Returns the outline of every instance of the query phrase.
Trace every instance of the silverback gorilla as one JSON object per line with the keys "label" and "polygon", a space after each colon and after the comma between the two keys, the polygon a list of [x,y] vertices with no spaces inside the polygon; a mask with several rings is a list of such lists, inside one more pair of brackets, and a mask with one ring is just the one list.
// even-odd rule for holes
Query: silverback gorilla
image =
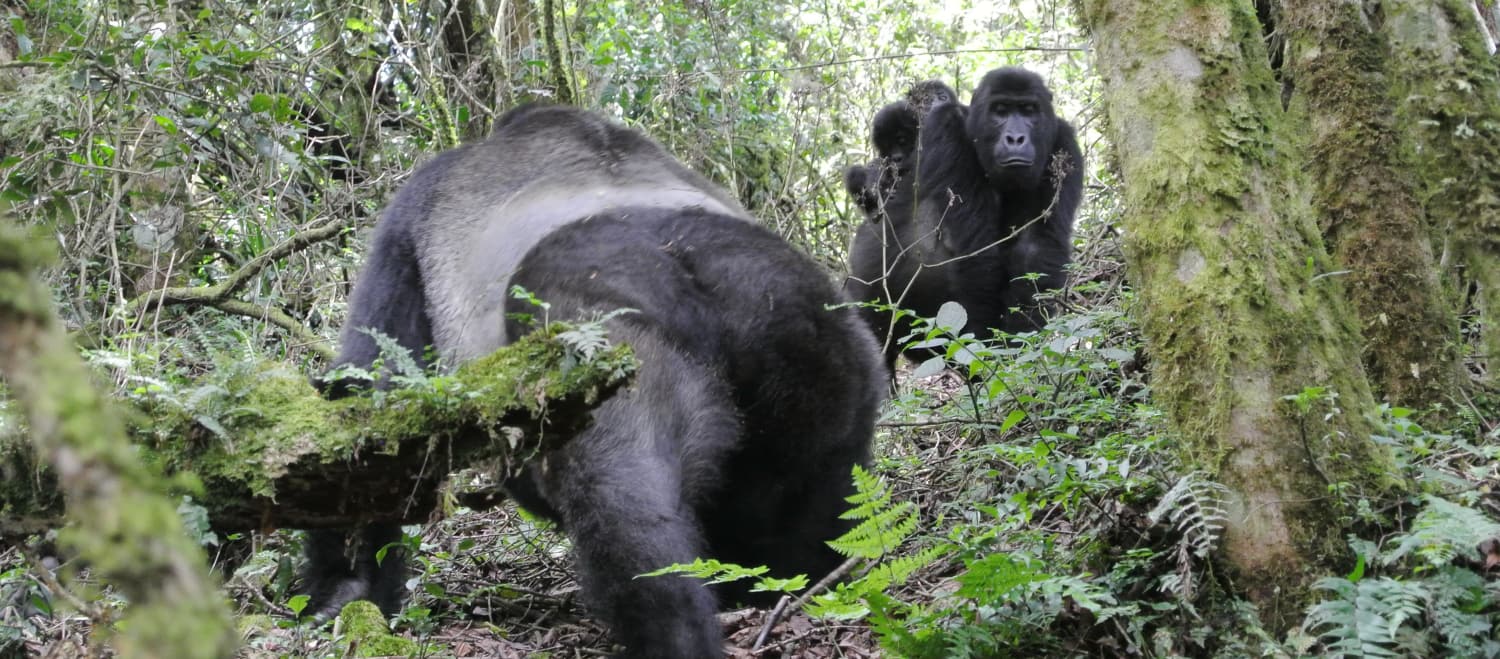
{"label": "silverback gorilla", "polygon": [[[489,140],[443,153],[417,170],[382,216],[355,289],[337,363],[369,367],[379,354],[367,327],[389,335],[417,356],[430,345],[446,366],[482,356],[528,330],[525,323],[507,315],[529,313],[534,307],[507,294],[517,284],[551,305],[551,319],[578,319],[619,309],[633,309],[607,321],[612,338],[632,345],[640,365],[632,386],[599,406],[589,429],[553,453],[538,457],[506,488],[523,506],[557,521],[573,542],[580,582],[591,609],[608,624],[629,657],[692,658],[723,656],[715,595],[701,581],[680,576],[635,578],[642,573],[703,556],[771,568],[773,574],[826,574],[840,559],[825,543],[848,528],[840,519],[853,465],[866,462],[882,390],[878,349],[852,309],[828,309],[844,300],[825,272],[750,217],[727,193],[682,166],[649,137],[576,109],[530,105],[507,113]],[[305,586],[317,611],[327,613],[355,598],[373,599],[388,614],[400,608],[402,570],[399,559],[377,564],[372,552],[400,536],[396,527],[371,527],[352,543],[338,530],[310,533]],[[351,383],[336,382],[328,394],[345,395]]]}
{"label": "silverback gorilla", "polygon": [[[895,185],[885,206],[887,221],[861,223],[850,247],[850,276],[845,289],[853,299],[891,304],[931,318],[945,301],[957,301],[966,309],[969,319],[963,330],[986,338],[992,329],[1012,333],[1038,329],[1045,321],[1035,293],[1064,285],[1064,268],[1070,260],[1072,227],[1082,192],[1083,159],[1073,128],[1054,114],[1051,93],[1038,74],[1009,66],[986,73],[967,108],[956,102],[934,102],[921,118],[915,180]],[[871,308],[861,312],[885,346],[887,366],[892,368],[901,348],[896,343],[910,332],[911,324]],[[1025,277],[1029,272],[1041,275],[1035,282]]]}

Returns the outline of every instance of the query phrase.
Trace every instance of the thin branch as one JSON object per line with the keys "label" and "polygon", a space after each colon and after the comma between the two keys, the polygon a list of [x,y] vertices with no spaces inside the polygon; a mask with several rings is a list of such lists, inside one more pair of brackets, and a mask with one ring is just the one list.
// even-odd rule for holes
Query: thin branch
{"label": "thin branch", "polygon": [[147,311],[159,304],[211,304],[228,298],[272,263],[314,244],[335,238],[349,227],[343,220],[332,220],[319,227],[298,233],[252,259],[219,284],[202,287],[170,287],[152,290],[137,297],[128,304],[128,312],[135,313]]}
{"label": "thin branch", "polygon": [[196,287],[167,287],[146,292],[131,300],[126,306],[126,313],[131,316],[146,313],[165,305],[188,304],[212,307],[228,313],[266,321],[284,330],[301,346],[313,352],[326,361],[332,361],[336,355],[325,339],[307,329],[303,324],[284,312],[271,306],[254,304],[231,297],[274,262],[318,243],[337,237],[349,228],[345,221],[333,220],[318,227],[300,232],[250,260],[217,285]]}

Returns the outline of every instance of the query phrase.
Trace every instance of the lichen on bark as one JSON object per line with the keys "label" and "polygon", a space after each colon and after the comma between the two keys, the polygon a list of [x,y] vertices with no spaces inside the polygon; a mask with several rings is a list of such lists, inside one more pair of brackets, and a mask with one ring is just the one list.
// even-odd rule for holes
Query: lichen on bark
{"label": "lichen on bark", "polygon": [[[1328,489],[1336,483],[1375,492],[1390,485],[1390,458],[1369,441],[1372,398],[1359,357],[1361,338],[1338,277],[1322,276],[1336,269],[1324,246],[1296,159],[1254,10],[1248,3],[1136,2],[1128,0],[1082,0],[1079,8],[1095,44],[1095,61],[1104,79],[1104,106],[1125,185],[1125,249],[1153,371],[1153,398],[1168,413],[1190,463],[1212,473],[1232,491],[1224,550],[1238,586],[1257,603],[1268,626],[1283,630],[1298,620],[1310,583],[1346,552],[1339,515]],[[1309,425],[1282,399],[1314,385],[1337,391],[1343,413]]]}
{"label": "lichen on bark", "polygon": [[1281,29],[1288,35],[1290,73],[1296,84],[1293,112],[1310,126],[1304,161],[1314,181],[1313,198],[1323,232],[1340,267],[1350,270],[1344,289],[1359,316],[1366,345],[1362,356],[1374,388],[1393,404],[1422,408],[1448,403],[1456,396],[1459,370],[1457,313],[1452,300],[1444,295],[1427,230],[1427,220],[1404,156],[1391,101],[1393,68],[1388,47],[1356,3],[1327,0],[1283,4]]}

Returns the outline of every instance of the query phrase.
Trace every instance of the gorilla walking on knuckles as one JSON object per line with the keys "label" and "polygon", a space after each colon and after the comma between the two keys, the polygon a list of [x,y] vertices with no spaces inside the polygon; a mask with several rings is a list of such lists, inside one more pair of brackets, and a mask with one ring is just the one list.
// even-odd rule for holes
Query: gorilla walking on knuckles
{"label": "gorilla walking on knuckles", "polygon": [[[824,574],[841,560],[825,543],[848,528],[840,519],[853,465],[866,462],[881,390],[878,350],[853,310],[827,308],[844,300],[817,265],[752,220],[730,195],[681,165],[651,139],[577,109],[531,105],[506,114],[489,140],[443,153],[417,170],[382,216],[354,292],[337,365],[370,366],[379,352],[366,327],[386,334],[417,356],[431,345],[447,366],[485,355],[530,329],[507,314],[530,313],[534,307],[507,294],[517,284],[551,305],[552,319],[585,319],[594,314],[632,308],[606,322],[612,338],[632,345],[640,365],[633,384],[599,406],[589,429],[557,450],[536,459],[506,488],[524,507],[558,521],[572,541],[585,598],[632,657],[697,658],[723,656],[715,593],[698,580],[677,575],[636,579],[641,573],[706,556],[747,565],[768,565],[774,574]],[[350,558],[342,531],[310,533],[306,585],[317,611],[328,614],[353,598],[371,598],[388,614],[400,608],[403,568],[395,555],[378,565],[372,553],[400,536],[394,525],[365,528]],[[346,395],[350,382],[335,382],[329,395]]]}
{"label": "gorilla walking on knuckles", "polygon": [[[850,248],[850,276],[845,288],[852,298],[907,308],[924,317],[933,317],[944,302],[956,301],[966,309],[968,320],[962,331],[986,338],[992,330],[1015,333],[1039,329],[1046,319],[1035,294],[1065,284],[1064,268],[1070,261],[1073,222],[1082,196],[1083,160],[1073,127],[1054,113],[1051,93],[1039,75],[1024,69],[1006,66],[986,73],[967,108],[957,102],[935,103],[922,119],[915,181],[895,186],[887,205],[888,227],[859,226]],[[900,351],[898,341],[910,333],[912,323],[866,307],[861,312],[885,346],[887,366],[893,368]],[[1034,282],[1025,275],[1040,274]]]}

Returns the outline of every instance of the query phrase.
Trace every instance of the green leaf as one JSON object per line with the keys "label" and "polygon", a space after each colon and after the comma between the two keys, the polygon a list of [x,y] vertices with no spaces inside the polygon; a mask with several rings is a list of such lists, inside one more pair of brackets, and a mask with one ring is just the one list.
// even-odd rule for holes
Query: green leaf
{"label": "green leaf", "polygon": [[949,301],[942,304],[935,318],[935,325],[956,334],[967,324],[967,312],[960,303]]}
{"label": "green leaf", "polygon": [[942,356],[935,356],[928,359],[914,369],[911,375],[912,378],[917,379],[929,377],[939,374],[944,370],[946,363]]}
{"label": "green leaf", "polygon": [[160,115],[154,115],[153,120],[170,135],[176,135],[179,131],[177,124],[170,118]]}
{"label": "green leaf", "polygon": [[1002,434],[1008,431],[1025,418],[1026,414],[1023,410],[1017,409],[1009,413],[1003,422],[999,430]]}
{"label": "green leaf", "polygon": [[274,100],[270,95],[263,93],[257,93],[250,99],[249,108],[252,112],[269,112],[274,106]]}

